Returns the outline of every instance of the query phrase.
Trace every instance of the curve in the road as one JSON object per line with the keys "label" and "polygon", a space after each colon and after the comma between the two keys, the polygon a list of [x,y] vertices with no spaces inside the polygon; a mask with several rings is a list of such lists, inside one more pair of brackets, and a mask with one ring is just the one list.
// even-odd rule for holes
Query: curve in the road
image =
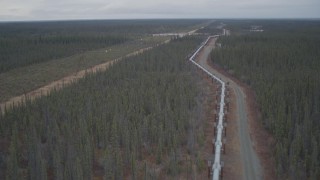
{"label": "curve in the road", "polygon": [[260,162],[256,153],[253,148],[253,144],[249,134],[249,130],[248,126],[245,94],[241,87],[235,82],[229,78],[220,73],[209,65],[207,61],[211,51],[212,51],[215,46],[215,42],[218,37],[214,37],[209,40],[202,50],[202,55],[197,59],[199,64],[208,71],[220,78],[225,82],[229,82],[229,86],[234,90],[236,98],[237,103],[237,109],[238,125],[241,150],[241,156],[242,162],[244,169],[244,175],[243,179],[247,180],[251,180],[262,179],[262,172]]}

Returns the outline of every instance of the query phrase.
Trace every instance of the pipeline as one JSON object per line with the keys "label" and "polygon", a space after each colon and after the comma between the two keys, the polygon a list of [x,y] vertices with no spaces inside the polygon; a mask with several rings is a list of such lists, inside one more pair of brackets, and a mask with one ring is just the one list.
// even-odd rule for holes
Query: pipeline
{"label": "pipeline", "polygon": [[222,167],[221,162],[222,139],[223,127],[224,107],[225,103],[225,93],[226,89],[225,84],[221,79],[214,75],[204,68],[201,65],[194,61],[194,59],[196,56],[200,51],[208,42],[211,38],[219,37],[219,35],[215,35],[213,36],[209,36],[201,45],[189,59],[191,62],[206,73],[221,84],[221,94],[219,110],[219,116],[217,128],[218,129],[215,144],[215,149],[214,162],[212,165],[212,170],[213,174],[212,179],[215,180],[219,180],[219,178],[221,171]]}

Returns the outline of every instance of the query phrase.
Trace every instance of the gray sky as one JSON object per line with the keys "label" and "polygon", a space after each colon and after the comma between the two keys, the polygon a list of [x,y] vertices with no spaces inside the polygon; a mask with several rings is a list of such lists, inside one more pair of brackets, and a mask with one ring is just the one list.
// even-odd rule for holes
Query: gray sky
{"label": "gray sky", "polygon": [[0,21],[33,20],[51,20],[74,19],[138,19],[161,18],[320,18],[320,0],[0,0]]}

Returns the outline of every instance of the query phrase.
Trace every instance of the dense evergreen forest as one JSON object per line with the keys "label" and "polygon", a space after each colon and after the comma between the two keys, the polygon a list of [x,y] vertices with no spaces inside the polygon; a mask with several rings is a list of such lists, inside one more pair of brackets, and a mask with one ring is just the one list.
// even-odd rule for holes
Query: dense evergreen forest
{"label": "dense evergreen forest", "polygon": [[148,34],[183,30],[204,22],[203,20],[155,20],[107,20],[103,21],[76,21],[54,22],[30,22],[8,23],[0,23],[0,73],[19,67],[69,56],[86,51],[95,49],[102,48],[132,40]]}
{"label": "dense evergreen forest", "polygon": [[[212,54],[213,62],[223,67],[253,88],[262,114],[262,123],[274,136],[276,143],[274,148],[276,163],[276,170],[279,179],[320,179],[320,173],[320,68],[320,21],[295,21],[291,20],[285,21],[273,21],[251,21],[239,22],[235,21],[227,23],[229,28],[236,34],[226,37],[220,37],[218,43],[222,44],[221,48],[216,48]],[[250,32],[251,25],[258,26],[265,32]]]}
{"label": "dense evergreen forest", "polygon": [[48,96],[39,98],[32,102],[29,100],[0,116],[0,179],[75,179],[80,180],[103,176],[104,179],[123,179],[127,177],[134,179],[155,179],[160,177],[163,173],[173,177],[181,172],[180,166],[182,147],[188,146],[191,153],[194,141],[194,133],[193,129],[196,123],[195,112],[199,105],[197,98],[201,90],[195,84],[195,78],[192,64],[187,63],[186,57],[192,52],[203,39],[202,37],[187,37],[182,39],[177,39],[166,45],[160,46],[141,55],[128,58],[115,64],[109,70],[95,74],[89,74],[77,83],[67,87],[60,91],[54,91]]}

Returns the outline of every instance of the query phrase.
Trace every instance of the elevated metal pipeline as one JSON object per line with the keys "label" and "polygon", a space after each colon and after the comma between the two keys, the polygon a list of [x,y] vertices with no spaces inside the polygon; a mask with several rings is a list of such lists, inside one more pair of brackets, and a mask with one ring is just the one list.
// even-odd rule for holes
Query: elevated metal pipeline
{"label": "elevated metal pipeline", "polygon": [[201,50],[209,41],[211,38],[215,38],[220,36],[218,35],[214,35],[216,36],[209,36],[201,45],[189,59],[189,60],[199,68],[209,75],[209,76],[217,81],[221,84],[221,94],[219,110],[219,116],[217,128],[217,134],[215,144],[215,148],[214,161],[212,165],[213,176],[212,177],[213,180],[218,180],[220,176],[222,166],[221,163],[221,157],[222,143],[223,123],[224,112],[225,98],[225,93],[226,89],[225,84],[221,79],[211,73],[204,68],[194,60],[196,56]]}

